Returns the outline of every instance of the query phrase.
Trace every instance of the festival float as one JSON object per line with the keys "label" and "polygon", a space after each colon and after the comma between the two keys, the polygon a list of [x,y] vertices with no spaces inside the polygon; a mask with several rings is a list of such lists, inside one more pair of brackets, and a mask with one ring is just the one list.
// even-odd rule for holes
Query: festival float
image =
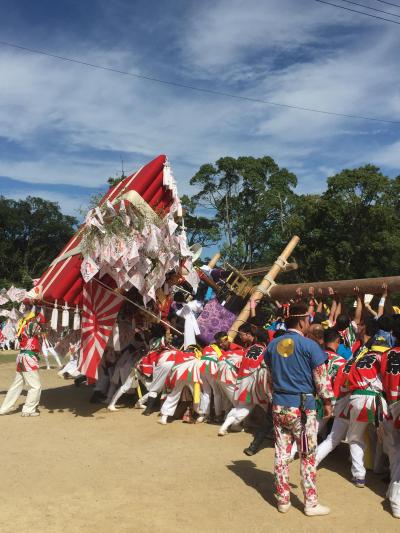
{"label": "festival float", "polygon": [[[155,321],[162,320],[159,310],[171,290],[166,278],[172,275],[177,275],[197,288],[198,278],[192,267],[193,253],[188,246],[184,229],[179,227],[182,210],[173,173],[165,155],[161,155],[109,189],[97,206],[89,211],[84,223],[43,274],[28,295],[32,303],[52,308],[51,326],[56,330],[58,321],[58,310],[62,310],[62,326],[70,324],[70,314],[74,313],[74,329],[82,328],[80,371],[90,378],[97,378],[97,368],[113,329],[123,302],[127,301]],[[181,275],[183,265],[185,274]]]}

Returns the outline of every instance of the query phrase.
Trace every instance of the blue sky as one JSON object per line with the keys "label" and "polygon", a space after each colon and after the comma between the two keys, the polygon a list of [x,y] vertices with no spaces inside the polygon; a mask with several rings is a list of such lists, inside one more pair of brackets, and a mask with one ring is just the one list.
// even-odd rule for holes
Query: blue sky
{"label": "blue sky", "polygon": [[[332,117],[199,93],[158,84],[0,46],[0,194],[18,199],[29,194],[59,201],[65,213],[76,214],[77,209],[86,205],[91,194],[100,191],[109,175],[117,175],[123,158],[126,173],[130,173],[160,153],[168,154],[181,193],[190,192],[189,181],[200,165],[226,155],[269,155],[298,175],[298,192],[318,192],[324,188],[326,177],[344,168],[374,163],[391,177],[400,174],[400,125]],[[400,26],[340,10],[308,0],[163,0],[157,2],[126,0],[0,0],[0,40],[35,48],[97,64],[186,84],[294,105],[400,121],[400,70],[398,66]],[[370,6],[383,8],[376,0],[363,0]]]}

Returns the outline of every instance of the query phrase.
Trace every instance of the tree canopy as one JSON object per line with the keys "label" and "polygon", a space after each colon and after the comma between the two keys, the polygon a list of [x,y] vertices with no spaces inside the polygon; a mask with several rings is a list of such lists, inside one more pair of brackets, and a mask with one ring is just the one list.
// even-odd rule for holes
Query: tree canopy
{"label": "tree canopy", "polygon": [[296,194],[297,177],[285,168],[280,168],[270,156],[261,158],[245,157],[233,158],[224,156],[214,164],[204,164],[191,180],[191,184],[197,186],[199,190],[192,198],[192,220],[197,208],[209,209],[211,225],[218,229],[219,247],[225,257],[239,266],[259,266],[271,263],[293,234],[298,234],[301,240],[294,254],[299,264],[299,270],[290,276],[292,280],[311,281],[338,279],[348,279],[394,275],[398,274],[400,261],[400,177],[393,179],[386,176],[376,166],[368,165],[354,169],[345,169],[327,179],[326,190],[320,194]]}
{"label": "tree canopy", "polygon": [[12,283],[29,287],[32,282],[32,278],[39,277],[50,263],[57,255],[61,249],[73,235],[78,221],[73,217],[62,214],[59,206],[56,202],[52,202],[36,197],[28,197],[23,200],[12,200],[0,195],[0,286]]}
{"label": "tree canopy", "polygon": [[262,258],[276,232],[284,234],[286,229],[286,221],[297,183],[296,176],[284,168],[280,168],[271,157],[256,158],[252,157],[223,157],[214,164],[204,164],[189,182],[201,189],[192,199],[195,205],[209,210],[210,218],[218,230],[223,253],[231,261],[239,265],[252,265]]}
{"label": "tree canopy", "polygon": [[348,279],[394,275],[398,273],[400,261],[400,212],[398,208],[399,200],[400,178],[391,179],[383,175],[377,167],[369,165],[351,170],[347,169],[327,179],[327,189],[320,195],[306,195],[297,197],[290,223],[291,232],[300,234],[301,242],[296,253],[301,268],[299,275],[304,279],[312,280]]}

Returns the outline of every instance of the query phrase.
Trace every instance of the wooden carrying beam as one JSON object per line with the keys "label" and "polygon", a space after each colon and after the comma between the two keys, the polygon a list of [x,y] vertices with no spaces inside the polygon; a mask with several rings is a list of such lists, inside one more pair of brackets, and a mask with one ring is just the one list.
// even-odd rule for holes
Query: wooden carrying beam
{"label": "wooden carrying beam", "polygon": [[229,330],[228,335],[232,340],[236,337],[239,327],[247,321],[250,315],[251,310],[251,306],[250,302],[252,301],[259,302],[264,296],[269,294],[270,289],[275,283],[275,279],[280,272],[284,269],[288,259],[300,240],[298,236],[294,236],[274,263],[270,270],[264,277],[259,285],[254,290],[250,298],[250,299],[240,313]]}
{"label": "wooden carrying beam", "polygon": [[[260,267],[251,269],[243,270],[240,271],[241,274],[248,277],[251,276],[255,276],[263,274],[266,274],[271,267],[271,265],[269,265],[265,267]],[[291,271],[296,270],[298,269],[298,265],[295,261],[291,263],[287,263],[287,265],[282,270],[282,272],[287,272]]]}
{"label": "wooden carrying beam", "polygon": [[346,280],[319,282],[282,285],[276,285],[270,289],[270,298],[276,300],[285,302],[291,299],[299,296],[299,289],[303,296],[309,296],[309,288],[314,288],[315,296],[318,300],[318,296],[329,296],[329,288],[333,289],[335,293],[341,296],[354,296],[354,288],[358,286],[360,293],[368,294],[381,294],[383,290],[383,285],[386,284],[390,293],[400,292],[400,276],[395,276],[391,277],[369,278],[364,279]]}
{"label": "wooden carrying beam", "polygon": [[221,254],[220,252],[217,252],[211,259],[208,264],[208,267],[211,269],[215,268],[219,260],[220,260]]}

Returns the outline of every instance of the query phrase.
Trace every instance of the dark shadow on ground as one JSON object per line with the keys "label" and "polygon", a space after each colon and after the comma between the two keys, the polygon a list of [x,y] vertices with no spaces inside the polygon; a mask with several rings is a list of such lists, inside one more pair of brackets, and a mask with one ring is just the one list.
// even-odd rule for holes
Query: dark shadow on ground
{"label": "dark shadow on ground", "polygon": [[[0,391],[0,395],[4,395],[5,396],[7,394],[8,390],[7,388],[6,390]],[[23,390],[21,393],[22,396],[26,396],[27,392],[26,390]],[[4,398],[0,399],[0,405],[3,400],[2,399]],[[10,384],[11,386],[11,383]]]}
{"label": "dark shadow on ground", "polygon": [[[43,390],[39,407],[47,408],[49,413],[67,411],[72,413],[76,416],[91,417],[97,412],[106,408],[107,404],[99,402],[91,404],[90,400],[94,391],[94,387],[83,384],[77,387],[72,379],[70,385],[56,388]],[[125,394],[118,400],[117,407],[124,407],[133,408],[138,398],[136,394]]]}
{"label": "dark shadow on ground", "polygon": [[[227,468],[244,481],[244,483],[258,492],[267,503],[274,507],[277,507],[277,502],[274,496],[274,478],[273,473],[258,469],[255,464],[250,460],[234,460],[231,465],[227,465]],[[294,507],[302,511],[305,508],[303,502],[295,495],[291,494],[291,502]],[[296,488],[296,485],[291,484],[292,488]]]}
{"label": "dark shadow on ground", "polygon": [[94,404],[89,402],[90,399],[93,393],[93,387],[83,385],[77,388],[72,380],[71,384],[72,385],[43,390],[41,396],[39,408],[43,408],[47,409],[49,413],[60,412],[71,412],[76,416],[91,417],[98,411],[104,408],[105,404]]}

